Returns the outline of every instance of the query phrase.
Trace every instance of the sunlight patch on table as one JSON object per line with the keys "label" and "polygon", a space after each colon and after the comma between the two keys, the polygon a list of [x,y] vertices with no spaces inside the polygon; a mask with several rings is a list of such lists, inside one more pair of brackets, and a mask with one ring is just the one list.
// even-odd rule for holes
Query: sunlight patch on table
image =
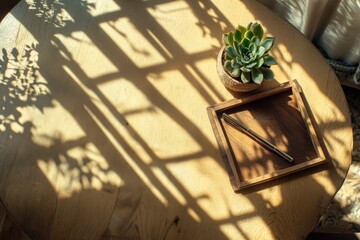
{"label": "sunlight patch on table", "polygon": [[166,62],[165,58],[158,51],[155,46],[153,46],[149,39],[150,35],[147,35],[146,32],[143,33],[138,30],[136,26],[134,26],[130,19],[126,18],[120,18],[119,20],[101,23],[100,26],[119,48],[122,51],[127,55],[127,59],[123,61],[130,61],[135,64],[138,68],[142,68],[155,65]]}
{"label": "sunlight patch on table", "polygon": [[236,239],[239,237],[237,236],[241,236],[245,239],[248,239],[248,236],[245,236],[242,232],[242,230],[238,228],[235,224],[230,223],[228,224],[223,224],[219,227],[221,232],[229,239]]}
{"label": "sunlight patch on table", "polygon": [[170,51],[172,49],[167,48],[156,35],[156,33],[150,29],[147,29],[147,33],[148,32],[150,37],[155,41],[157,46],[164,52],[167,58],[172,59],[174,58]]}
{"label": "sunlight patch on table", "polygon": [[[56,0],[51,1],[29,0],[24,1],[27,3],[28,7],[28,11],[31,11],[35,16],[43,21],[48,24],[50,24],[57,28],[61,28],[65,27],[69,23],[74,23],[74,19],[72,17],[66,10],[67,7],[68,9],[68,3],[60,2]],[[84,7],[87,3],[87,1],[82,1]]]}
{"label": "sunlight patch on table", "polygon": [[147,143],[151,151],[155,158],[154,160],[165,160],[169,158],[173,160],[177,158],[181,158],[185,155],[195,154],[201,151],[201,145],[191,134],[182,123],[172,117],[171,114],[156,107],[156,111],[148,113],[143,115],[139,114],[137,116],[133,115],[129,116],[128,119],[129,123],[133,126],[137,133],[145,143]]}
{"label": "sunlight patch on table", "polygon": [[124,116],[135,116],[151,112],[155,112],[155,106],[153,106],[146,95],[140,90],[131,82],[123,78],[115,80],[106,82],[96,85],[100,91],[116,110]]}
{"label": "sunlight patch on table", "polygon": [[[229,178],[227,173],[219,163],[210,158],[199,158],[191,161],[167,164],[167,168],[171,173],[196,201],[199,206],[211,219],[219,221],[228,219],[229,217],[241,215],[252,215],[256,210],[247,197],[239,194],[237,198],[233,198],[234,193],[230,184]],[[222,182],[217,180],[222,179]],[[209,189],[213,189],[210,192]],[[243,204],[238,204],[240,202]]]}
{"label": "sunlight patch on table", "polygon": [[[125,139],[133,139],[131,146],[150,149],[152,151],[146,150],[135,151],[140,154],[144,153],[149,154],[149,158],[144,162],[149,162],[163,159],[181,157],[188,154],[197,153],[201,151],[201,147],[197,141],[191,136],[191,132],[189,132],[180,120],[173,118],[176,110],[172,110],[173,105],[169,108],[163,109],[161,108],[167,104],[160,106],[153,105],[149,98],[156,98],[156,96],[147,96],[140,90],[130,82],[126,81],[113,81],[98,85],[101,91],[116,109],[118,113],[125,117],[128,125],[131,129],[130,138]],[[127,132],[126,126],[121,127]],[[142,155],[141,158],[146,158],[146,155]]]}
{"label": "sunlight patch on table", "polygon": [[[190,134],[195,131],[193,129],[195,126],[197,131],[201,132],[203,136],[206,136],[206,139],[213,139],[213,131],[209,128],[210,124],[206,110],[203,106],[208,106],[211,104],[207,102],[203,92],[209,93],[206,88],[202,89],[198,89],[198,86],[203,88],[195,83],[196,79],[187,79],[182,72],[178,70],[163,72],[162,75],[162,80],[160,80],[155,76],[150,75],[147,77],[149,81],[167,101],[189,121],[193,124],[193,126],[183,123],[178,122],[179,125]],[[194,74],[193,77],[200,81],[199,77],[191,70],[189,69],[190,74]],[[214,147],[218,146],[216,142],[212,142]],[[189,103],[188,99],[191,99],[192,104]],[[171,117],[171,111],[167,111]],[[199,139],[195,139],[191,141],[199,141]],[[201,137],[194,134],[194,137]],[[202,143],[194,143],[197,145]]]}
{"label": "sunlight patch on table", "polygon": [[[62,43],[60,44],[55,41],[52,41],[52,45],[58,49],[62,55],[69,59],[71,64],[77,64],[85,73],[87,77],[91,78],[95,78],[106,74],[113,73],[118,71],[118,69],[99,48],[84,32],[80,31],[75,31],[71,33],[71,36],[65,36],[61,34],[55,34],[55,37]],[[82,47],[80,49],[78,41],[82,41]]]}
{"label": "sunlight patch on table", "polygon": [[[212,104],[221,102],[228,99],[232,98],[232,97],[219,78],[216,68],[216,59],[218,52],[220,49],[215,49],[211,56],[209,58],[201,60],[195,62],[194,66],[186,65],[186,67],[190,72],[194,72],[194,76],[202,87],[207,91],[214,101]],[[209,66],[213,66],[210,69]]]}
{"label": "sunlight patch on table", "polygon": [[151,167],[152,171],[156,177],[162,185],[176,200],[181,206],[185,206],[188,213],[195,221],[200,222],[201,222],[201,219],[194,209],[188,206],[187,207],[188,202],[185,197],[178,188],[167,176],[161,168],[157,167]]}
{"label": "sunlight patch on table", "polygon": [[52,100],[52,106],[44,109],[43,112],[29,108],[23,110],[23,114],[21,120],[25,122],[30,122],[33,126],[31,130],[32,132],[32,141],[36,144],[40,146],[46,147],[50,147],[57,142],[62,141],[70,141],[82,138],[86,135],[82,128],[69,112],[56,100]]}
{"label": "sunlight patch on table", "polygon": [[[145,116],[150,113],[156,113],[156,108],[149,101],[146,95],[130,82],[124,79],[117,79],[119,80],[109,81],[98,85],[98,88],[103,95],[109,102],[111,106],[104,103],[89,89],[85,90],[92,96],[92,99],[97,100],[93,102],[116,130],[123,139],[127,139],[133,150],[144,163],[149,164],[153,162],[153,156],[144,148],[147,148],[149,143],[144,142],[144,139],[140,138],[132,131],[136,129],[130,120],[131,116],[136,119],[140,117]],[[109,107],[113,107],[116,111],[115,113],[109,110]],[[147,128],[147,123],[142,128]],[[120,116],[114,117],[117,113]]]}
{"label": "sunlight patch on table", "polygon": [[245,220],[247,221],[238,221],[237,224],[237,229],[241,229],[242,235],[246,236],[250,239],[260,239],[264,236],[268,236],[269,240],[274,238],[273,233],[274,229],[270,229],[269,223],[265,223],[265,222],[261,216],[255,215],[252,217],[250,217]]}
{"label": "sunlight patch on table", "polygon": [[89,114],[92,119],[96,122],[98,128],[99,127],[100,128],[117,151],[120,157],[121,156],[122,157],[121,162],[123,159],[141,180],[144,185],[151,191],[162,204],[166,206],[168,205],[168,201],[158,188],[153,184],[147,175],[142,169],[141,165],[139,165],[130,153],[129,153],[127,148],[121,145],[115,136],[107,129],[90,109],[86,107],[86,110]]}
{"label": "sunlight patch on table", "polygon": [[[127,115],[138,114],[143,112],[152,111],[152,107],[148,103],[147,98],[139,91],[134,87],[132,83],[127,81],[124,79],[119,79],[111,81],[108,81],[98,85],[98,89],[100,93],[94,92],[97,90],[89,87],[81,82],[79,78],[68,68],[64,65],[64,70],[71,76],[73,80],[89,97],[96,108],[99,115],[96,119],[104,118],[110,123],[110,127],[117,137],[119,141],[126,139],[129,143],[128,151],[136,152],[138,157],[144,162],[148,164],[152,163],[152,158],[144,149],[146,146],[135,136],[131,130],[129,131],[128,123],[125,118]],[[114,107],[117,111],[113,112],[112,108]],[[103,96],[108,102],[102,99]],[[135,101],[128,101],[131,99]],[[121,116],[117,115],[118,112]]]}
{"label": "sunlight patch on table", "polygon": [[277,60],[278,64],[273,66],[272,67],[272,71],[274,72],[276,81],[281,82],[285,82],[294,79],[291,79],[292,65],[292,56],[287,48],[284,44],[280,43],[277,43],[275,40],[275,44],[271,51],[270,49],[270,54],[274,56]]}
{"label": "sunlight patch on table", "polygon": [[[205,112],[203,106],[206,106],[208,104],[204,98],[202,92],[205,89],[199,89],[198,86],[193,84],[196,80],[192,78],[188,79],[181,70],[176,70],[172,71],[162,72],[162,79],[164,80],[159,80],[156,76],[148,75],[147,78],[149,81],[167,101],[169,101],[172,105],[189,119],[201,125],[198,117],[201,113]],[[193,104],[189,104],[187,99],[191,99]]]}
{"label": "sunlight patch on table", "polygon": [[201,222],[201,218],[200,217],[196,212],[195,210],[189,207],[187,208],[187,212],[192,218],[194,220],[197,222]]}
{"label": "sunlight patch on table", "polygon": [[[226,29],[228,30],[236,28],[239,24],[245,26],[250,22],[255,22],[258,17],[254,16],[252,12],[250,11],[246,5],[247,3],[243,1],[231,0],[226,4],[222,4],[223,0],[212,0],[213,4],[217,7],[218,11],[222,13],[223,16],[225,16],[227,21],[231,21],[232,26],[227,24]],[[234,9],[238,9],[239,10],[234,10]]]}
{"label": "sunlight patch on table", "polygon": [[[148,8],[148,11],[166,32],[165,37],[168,33],[175,43],[169,42],[170,43],[165,42],[164,45],[175,45],[172,50],[173,54],[178,52],[180,49],[185,51],[186,53],[190,54],[207,50],[212,46],[216,46],[219,44],[218,40],[212,37],[208,34],[210,30],[206,26],[202,26],[199,18],[195,15],[193,10],[186,1],[173,1],[168,3],[159,4],[154,8]],[[190,28],[187,26],[199,26],[195,28]]]}
{"label": "sunlight patch on table", "polygon": [[314,179],[319,185],[323,186],[324,191],[329,195],[327,196],[333,196],[334,194],[338,189],[337,190],[337,185],[331,177],[328,172],[325,172],[320,175],[315,176]]}
{"label": "sunlight patch on table", "polygon": [[[312,79],[312,81],[302,81],[301,84],[306,99],[311,99],[310,106],[312,115],[313,115],[318,126],[326,147],[333,161],[335,161],[337,165],[336,170],[341,177],[345,177],[351,158],[352,145],[350,144],[344,145],[352,134],[352,129],[350,123],[350,116],[343,114],[348,112],[348,105],[344,97],[339,97],[344,94],[342,91],[338,91],[338,89],[334,84],[340,85],[336,76],[332,71],[329,66],[322,68],[318,71],[314,71],[310,66],[312,59],[302,64],[295,62],[292,64],[293,74],[296,75],[302,76],[306,79]],[[338,99],[343,99],[342,101],[334,102],[333,97],[338,95]],[[316,53],[315,51],[313,59],[317,59]],[[335,147],[336,146],[344,146],[340,149]],[[345,160],[344,156],[350,156]],[[309,66],[304,66],[304,64],[309,64]],[[325,78],[327,80],[320,80]]]}
{"label": "sunlight patch on table", "polygon": [[39,159],[37,163],[39,167],[59,195],[60,198],[70,198],[74,193],[89,189],[100,191],[105,188],[114,187],[119,187],[124,184],[123,180],[113,171],[109,167],[107,162],[101,155],[98,149],[92,143],[88,143],[83,147],[74,147],[70,149],[59,149],[58,155],[54,156],[49,159]]}
{"label": "sunlight patch on table", "polygon": [[111,14],[113,13],[120,12],[121,8],[118,3],[117,3],[114,1],[96,1],[94,0],[94,3],[95,7],[91,9],[90,14],[94,17],[100,17],[100,19],[102,15],[106,16],[106,14]]}
{"label": "sunlight patch on table", "polygon": [[[9,50],[14,47],[14,42],[16,42],[18,38],[25,42],[33,43],[38,44],[38,42],[34,36],[19,20],[19,19],[12,14],[7,14],[2,20],[0,26],[0,30],[1,48],[3,48]],[[7,27],[10,26],[12,27]]]}
{"label": "sunlight patch on table", "polygon": [[164,188],[166,188],[169,193],[183,206],[185,206],[187,203],[186,199],[183,195],[178,189],[166,175],[159,167],[151,167],[151,169],[152,171]]}

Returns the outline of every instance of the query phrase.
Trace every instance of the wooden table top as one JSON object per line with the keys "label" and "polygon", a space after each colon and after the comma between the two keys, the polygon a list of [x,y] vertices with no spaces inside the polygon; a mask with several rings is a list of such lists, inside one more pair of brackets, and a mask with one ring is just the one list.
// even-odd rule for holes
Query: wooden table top
{"label": "wooden table top", "polygon": [[[39,239],[302,239],[308,234],[329,202],[344,180],[351,161],[352,135],[348,106],[340,85],[333,71],[312,44],[291,26],[254,1],[217,0],[213,1],[174,1],[170,0],[136,1],[105,0],[93,2],[86,0],[77,1],[67,0],[52,3],[38,0],[27,0],[19,3],[0,23],[0,84],[0,199],[18,224],[31,238]],[[256,20],[263,25],[266,33],[277,37],[272,52],[279,64],[273,68],[277,81],[264,85],[263,90],[292,79],[298,79],[318,125],[329,155],[327,165],[238,194],[233,193],[205,108],[233,97],[219,81],[216,71],[216,57],[221,45],[221,33]]]}

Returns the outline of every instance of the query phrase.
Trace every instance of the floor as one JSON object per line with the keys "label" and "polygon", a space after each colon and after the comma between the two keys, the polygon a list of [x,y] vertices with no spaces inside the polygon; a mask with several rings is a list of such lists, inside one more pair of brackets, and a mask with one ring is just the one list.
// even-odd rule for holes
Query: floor
{"label": "floor", "polygon": [[352,163],[349,170],[348,175],[345,180],[343,185],[337,193],[326,210],[324,215],[321,218],[318,225],[315,230],[321,232],[360,232],[360,90],[347,87],[343,87],[345,95],[346,95],[349,105],[354,134],[354,145],[352,157]]}

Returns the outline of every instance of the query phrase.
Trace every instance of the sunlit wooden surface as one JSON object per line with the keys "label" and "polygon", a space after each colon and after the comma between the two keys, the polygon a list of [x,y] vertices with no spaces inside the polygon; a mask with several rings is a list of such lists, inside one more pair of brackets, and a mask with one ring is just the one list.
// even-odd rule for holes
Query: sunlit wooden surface
{"label": "sunlit wooden surface", "polygon": [[[47,1],[43,0],[21,1],[0,23],[0,197],[9,213],[29,237],[36,239],[278,239],[302,239],[308,234],[344,179],[351,160],[352,136],[348,107],[338,80],[318,51],[296,30],[254,1],[217,0],[187,1],[158,0],[140,1],[104,0],[100,1],[80,0]],[[206,111],[206,107],[234,97],[221,85],[216,72],[216,55],[221,46],[221,34],[239,23],[244,25],[255,20],[262,23],[267,33],[277,37],[272,53],[278,58],[279,65],[274,67],[276,82],[265,84],[264,90],[291,79],[297,79],[301,85],[318,125],[330,158],[327,166],[277,181],[241,194],[234,194],[222,162]]]}

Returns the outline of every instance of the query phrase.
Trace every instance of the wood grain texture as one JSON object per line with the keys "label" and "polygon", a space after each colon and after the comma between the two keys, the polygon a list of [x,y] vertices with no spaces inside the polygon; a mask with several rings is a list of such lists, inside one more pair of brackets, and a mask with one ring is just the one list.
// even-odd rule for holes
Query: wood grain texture
{"label": "wood grain texture", "polygon": [[16,239],[19,240],[30,240],[30,238],[26,235],[9,214],[5,208],[1,203],[0,205],[0,240]]}
{"label": "wood grain texture", "polygon": [[[326,160],[323,149],[324,145],[319,144],[322,140],[317,126],[314,119],[309,118],[310,109],[303,102],[307,100],[302,95],[301,88],[296,81],[291,81],[276,88],[243,98],[223,102],[208,108],[208,112],[215,135],[221,150],[223,159],[225,165],[230,165],[230,177],[234,191],[238,192],[247,187],[300,171],[305,169],[325,162]],[[223,112],[229,115],[275,146],[282,151],[293,157],[294,161],[290,163],[285,160],[280,156],[266,148],[250,135],[245,132],[235,128],[224,120],[222,116]],[[235,185],[232,180],[235,174]]]}
{"label": "wood grain texture", "polygon": [[[15,220],[31,239],[302,239],[309,233],[321,213],[344,180],[351,160],[352,136],[348,106],[337,78],[321,55],[300,33],[265,8],[253,1],[173,1],[169,0],[137,1],[107,0],[92,2],[88,0],[77,1],[62,0],[60,5],[38,0],[27,0],[19,3],[0,23],[1,72],[0,77],[0,197]],[[216,73],[216,57],[221,45],[221,33],[240,24],[244,25],[253,20],[260,21],[267,33],[277,36],[272,52],[280,65],[273,67],[277,81],[265,83],[259,91],[270,89],[290,79],[298,79],[317,123],[330,157],[329,163],[326,168],[243,194],[234,194],[228,182],[228,175],[222,162],[206,111],[208,106],[233,98],[232,94],[224,88]]]}

